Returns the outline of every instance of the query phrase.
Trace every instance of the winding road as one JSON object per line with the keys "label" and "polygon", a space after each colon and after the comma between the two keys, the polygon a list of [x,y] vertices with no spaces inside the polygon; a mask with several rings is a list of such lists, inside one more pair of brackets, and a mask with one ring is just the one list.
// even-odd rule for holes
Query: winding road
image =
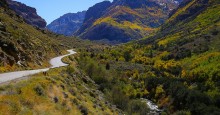
{"label": "winding road", "polygon": [[14,72],[2,73],[0,75],[0,84],[11,81],[17,79],[27,76],[42,72],[48,71],[49,69],[54,68],[61,67],[69,65],[67,64],[62,62],[62,58],[63,58],[70,55],[75,54],[76,52],[72,50],[66,50],[70,53],[68,54],[57,57],[54,58],[50,60],[51,67],[43,69],[32,70],[18,71]]}
{"label": "winding road", "polygon": [[[47,71],[52,68],[56,68],[66,66],[68,66],[68,64],[62,62],[62,58],[63,58],[70,55],[75,54],[76,52],[72,50],[66,50],[70,53],[68,54],[56,57],[50,60],[51,67],[43,69],[31,70],[20,71],[4,73],[0,74],[0,84],[4,84],[11,81],[18,79],[28,77],[26,76],[32,75],[38,73]],[[152,114],[159,115],[159,114],[161,111],[162,110],[158,109],[158,106],[151,101],[143,98],[140,99],[144,102],[145,102],[150,109]]]}

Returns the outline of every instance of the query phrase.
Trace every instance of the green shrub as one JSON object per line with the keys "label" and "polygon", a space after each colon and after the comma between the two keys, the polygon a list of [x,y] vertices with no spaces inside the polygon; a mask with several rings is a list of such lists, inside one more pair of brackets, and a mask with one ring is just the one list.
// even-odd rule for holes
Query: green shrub
{"label": "green shrub", "polygon": [[69,74],[73,74],[75,72],[75,68],[71,66],[68,66],[66,70]]}
{"label": "green shrub", "polygon": [[79,109],[80,109],[82,114],[84,115],[88,115],[88,109],[86,107],[82,106],[80,106]]}
{"label": "green shrub", "polygon": [[110,64],[108,63],[106,63],[106,70],[110,70]]}
{"label": "green shrub", "polygon": [[45,94],[45,92],[42,86],[41,85],[37,85],[34,89],[34,91],[35,91],[37,95],[42,96],[46,95]]}

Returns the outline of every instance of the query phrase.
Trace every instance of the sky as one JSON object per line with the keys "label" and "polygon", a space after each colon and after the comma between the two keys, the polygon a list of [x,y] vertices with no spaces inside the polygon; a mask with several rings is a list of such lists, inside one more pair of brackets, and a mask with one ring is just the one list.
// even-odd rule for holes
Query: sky
{"label": "sky", "polygon": [[[90,7],[96,4],[97,3],[104,1],[105,0],[13,0],[26,4],[28,6],[30,6],[36,8],[37,10],[38,15],[39,15],[46,20],[47,24],[51,23],[54,20],[67,13],[75,13],[79,11],[83,11],[88,9]],[[108,0],[111,1],[113,0]]]}

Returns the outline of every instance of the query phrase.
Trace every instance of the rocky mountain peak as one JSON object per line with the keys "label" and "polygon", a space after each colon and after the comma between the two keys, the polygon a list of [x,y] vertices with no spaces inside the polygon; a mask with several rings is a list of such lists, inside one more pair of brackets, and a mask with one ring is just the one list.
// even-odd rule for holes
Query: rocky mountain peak
{"label": "rocky mountain peak", "polygon": [[55,20],[46,27],[51,31],[56,33],[61,34],[68,36],[74,35],[73,34],[74,32],[78,30],[81,26],[83,22],[85,17],[86,11],[81,11],[83,12],[72,13],[68,13]]}
{"label": "rocky mountain peak", "polygon": [[46,21],[38,15],[36,9],[28,6],[22,3],[10,0],[7,0],[7,2],[9,6],[9,8],[15,11],[16,13],[24,18],[26,22],[27,23],[40,28],[45,28],[46,26]]}
{"label": "rocky mountain peak", "polygon": [[85,21],[86,21],[92,18],[95,19],[100,18],[102,15],[112,4],[110,1],[104,1],[99,3],[98,3],[88,9],[88,10],[85,17]]}
{"label": "rocky mountain peak", "polygon": [[116,0],[112,3],[115,5],[123,6],[127,6],[133,9],[138,8],[142,8],[148,6],[153,6],[157,4],[153,1],[149,0],[140,0],[136,1],[132,0]]}

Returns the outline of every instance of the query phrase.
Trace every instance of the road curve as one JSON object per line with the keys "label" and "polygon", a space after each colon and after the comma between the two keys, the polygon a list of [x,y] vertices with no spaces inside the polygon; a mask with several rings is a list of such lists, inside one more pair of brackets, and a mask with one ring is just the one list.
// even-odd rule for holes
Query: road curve
{"label": "road curve", "polygon": [[57,57],[54,58],[50,60],[51,67],[43,69],[32,70],[18,71],[14,72],[2,73],[0,75],[0,84],[14,80],[20,78],[30,75],[32,75],[38,73],[47,71],[52,68],[63,67],[63,66],[67,66],[68,64],[62,62],[62,58],[63,58],[70,55],[75,54],[76,52],[72,50],[66,50],[70,53],[68,54]]}

